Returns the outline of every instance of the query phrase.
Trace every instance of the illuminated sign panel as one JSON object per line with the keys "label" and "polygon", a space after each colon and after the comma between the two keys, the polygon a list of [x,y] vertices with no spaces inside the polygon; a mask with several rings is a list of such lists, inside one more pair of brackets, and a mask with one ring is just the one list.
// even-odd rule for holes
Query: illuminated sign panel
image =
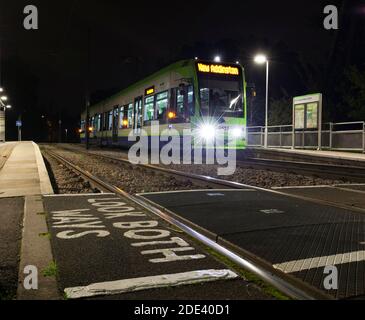
{"label": "illuminated sign panel", "polygon": [[295,129],[301,130],[304,129],[315,129],[319,128],[320,124],[319,120],[321,109],[322,98],[321,94],[313,94],[299,97],[294,97],[293,101],[294,109],[294,119]]}
{"label": "illuminated sign panel", "polygon": [[198,63],[198,71],[204,73],[220,74],[227,75],[233,75],[238,76],[239,74],[239,67],[221,65],[219,64],[210,64]]}
{"label": "illuminated sign panel", "polygon": [[145,96],[151,95],[155,93],[155,87],[153,87],[155,86],[151,87],[145,90]]}

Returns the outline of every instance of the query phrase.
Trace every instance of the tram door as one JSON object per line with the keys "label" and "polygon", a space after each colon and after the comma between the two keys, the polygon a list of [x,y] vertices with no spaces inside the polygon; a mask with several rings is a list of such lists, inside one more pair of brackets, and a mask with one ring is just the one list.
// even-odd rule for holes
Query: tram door
{"label": "tram door", "polygon": [[135,99],[133,115],[134,123],[133,125],[134,133],[140,133],[140,131],[142,124],[142,109],[143,97],[140,97]]}
{"label": "tram door", "polygon": [[115,107],[113,111],[113,118],[112,135],[112,139],[114,143],[118,142],[118,134],[119,116],[118,107]]}

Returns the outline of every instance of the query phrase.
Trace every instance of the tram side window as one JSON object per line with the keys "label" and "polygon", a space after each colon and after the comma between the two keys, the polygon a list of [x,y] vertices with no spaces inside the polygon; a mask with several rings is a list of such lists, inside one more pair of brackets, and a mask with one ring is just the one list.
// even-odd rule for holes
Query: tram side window
{"label": "tram side window", "polygon": [[113,110],[111,110],[110,112],[109,110],[108,125],[108,131],[111,131],[113,127]]}
{"label": "tram side window", "polygon": [[209,114],[209,104],[210,92],[209,88],[204,88],[200,89],[201,107],[201,115],[204,116],[208,116]]}
{"label": "tram side window", "polygon": [[176,104],[177,118],[181,120],[188,120],[190,116],[194,116],[195,112],[194,95],[193,90],[193,86],[189,86],[182,90],[180,88],[176,89]]}
{"label": "tram side window", "polygon": [[124,125],[125,113],[125,108],[127,107],[123,106],[121,108],[120,106],[119,115],[119,128],[121,129],[125,127]]}
{"label": "tram side window", "polygon": [[112,129],[118,129],[119,123],[119,108],[117,107],[116,106],[113,112],[113,124]]}
{"label": "tram side window", "polygon": [[125,129],[132,128],[133,124],[133,104],[128,104],[130,105],[126,105],[120,109],[121,111],[120,118],[121,124],[121,128]]}
{"label": "tram side window", "polygon": [[194,94],[194,88],[193,86],[189,86],[188,89],[188,106],[190,114],[190,116],[194,116],[195,115],[195,111]]}
{"label": "tram side window", "polygon": [[152,120],[154,120],[155,101],[155,96],[152,96],[145,99],[144,112],[144,124],[145,126],[150,124]]}
{"label": "tram side window", "polygon": [[133,126],[133,103],[130,103],[127,107],[128,112],[127,114],[128,124],[128,128],[132,128]]}
{"label": "tram side window", "polygon": [[92,128],[92,131],[96,130],[95,129],[95,117],[92,117],[90,121],[89,127]]}
{"label": "tram side window", "polygon": [[81,123],[81,130],[84,131],[85,131],[85,120],[82,120]]}
{"label": "tram side window", "polygon": [[98,116],[97,114],[97,130],[98,132],[102,130],[101,123],[101,119],[102,117],[100,113]]}
{"label": "tram side window", "polygon": [[108,118],[109,120],[108,116],[108,112],[105,112],[103,115],[103,131],[106,131],[108,127]]}
{"label": "tram side window", "polygon": [[157,120],[159,120],[161,124],[162,123],[166,122],[166,116],[168,105],[168,93],[167,91],[157,95],[156,100],[157,118]]}
{"label": "tram side window", "polygon": [[178,118],[185,118],[184,103],[184,94],[180,94],[182,93],[180,89],[177,89],[176,91],[177,95],[176,100],[176,108]]}

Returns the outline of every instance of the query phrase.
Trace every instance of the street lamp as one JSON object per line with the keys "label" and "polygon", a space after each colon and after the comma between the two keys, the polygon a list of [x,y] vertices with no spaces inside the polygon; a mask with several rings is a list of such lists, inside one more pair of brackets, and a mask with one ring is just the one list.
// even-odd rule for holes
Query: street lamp
{"label": "street lamp", "polygon": [[217,55],[217,56],[214,57],[214,62],[220,63],[221,61],[221,57]]}
{"label": "street lamp", "polygon": [[269,62],[268,58],[264,55],[263,54],[259,54],[255,56],[254,61],[254,62],[258,64],[262,64],[266,63],[266,93],[265,112],[265,124],[264,143],[264,148],[268,148],[268,108],[269,100],[268,102],[269,96]]}
{"label": "street lamp", "polygon": [[[11,105],[7,104],[6,104],[3,102],[8,100],[8,97],[4,95],[5,96],[0,96],[0,127],[2,128],[0,132],[0,141],[4,141],[5,143],[5,118],[6,110],[11,109]],[[3,88],[0,87],[0,92],[4,92]]]}

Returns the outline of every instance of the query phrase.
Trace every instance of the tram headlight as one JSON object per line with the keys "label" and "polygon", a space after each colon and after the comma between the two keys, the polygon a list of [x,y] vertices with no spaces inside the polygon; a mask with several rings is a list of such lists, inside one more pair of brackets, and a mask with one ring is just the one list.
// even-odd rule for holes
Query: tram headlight
{"label": "tram headlight", "polygon": [[231,130],[232,137],[237,139],[240,138],[245,138],[246,135],[245,130],[243,127],[236,127],[232,129]]}
{"label": "tram headlight", "polygon": [[198,133],[199,137],[203,140],[210,141],[214,139],[216,134],[216,129],[214,125],[210,124],[203,124],[198,127]]}

